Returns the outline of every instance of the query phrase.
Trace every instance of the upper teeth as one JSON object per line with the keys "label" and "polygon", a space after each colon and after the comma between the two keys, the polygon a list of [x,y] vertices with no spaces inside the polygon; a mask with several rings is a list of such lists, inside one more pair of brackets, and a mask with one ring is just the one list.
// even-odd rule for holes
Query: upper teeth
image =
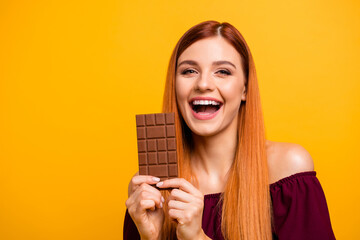
{"label": "upper teeth", "polygon": [[220,103],[215,101],[209,100],[195,100],[191,103],[194,105],[220,105]]}

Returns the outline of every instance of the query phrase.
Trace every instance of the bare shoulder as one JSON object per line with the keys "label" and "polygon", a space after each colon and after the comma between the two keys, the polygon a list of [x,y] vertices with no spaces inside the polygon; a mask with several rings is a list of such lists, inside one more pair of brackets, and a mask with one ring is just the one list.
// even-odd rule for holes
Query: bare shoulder
{"label": "bare shoulder", "polygon": [[268,161],[269,173],[269,180],[271,184],[281,179],[292,175],[300,172],[313,171],[314,167],[313,160],[309,152],[302,146],[298,144],[293,143],[281,142],[277,142],[266,140],[267,157]]}

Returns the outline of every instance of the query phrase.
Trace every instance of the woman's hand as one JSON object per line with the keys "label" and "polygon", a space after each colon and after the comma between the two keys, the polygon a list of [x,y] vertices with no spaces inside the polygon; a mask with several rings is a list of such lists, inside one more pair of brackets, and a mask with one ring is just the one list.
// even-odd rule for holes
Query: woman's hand
{"label": "woman's hand", "polygon": [[171,193],[168,199],[169,216],[173,219],[177,221],[177,228],[176,232],[178,240],[208,239],[209,239],[205,234],[202,229],[202,218],[204,203],[204,197],[202,193],[190,183],[184,179],[174,178],[175,179],[166,180],[162,182],[157,183],[156,187],[163,188],[174,188]]}
{"label": "woman's hand", "polygon": [[141,239],[157,239],[160,237],[160,233],[163,223],[164,217],[164,213],[162,208],[164,200],[159,190],[149,185],[149,184],[153,184],[158,183],[161,179],[151,176],[140,175],[135,175],[131,180],[129,184],[128,192],[129,196],[126,202],[126,206],[131,217],[136,225],[140,235]]}

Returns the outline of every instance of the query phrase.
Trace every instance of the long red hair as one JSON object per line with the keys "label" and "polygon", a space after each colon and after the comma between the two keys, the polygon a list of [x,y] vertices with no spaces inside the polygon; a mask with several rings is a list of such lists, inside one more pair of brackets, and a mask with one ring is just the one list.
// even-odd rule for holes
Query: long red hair
{"label": "long red hair", "polygon": [[[177,68],[177,61],[179,57],[190,45],[199,40],[211,37],[220,36],[229,42],[241,55],[243,67],[246,77],[245,83],[246,89],[246,101],[242,103],[239,110],[238,135],[235,157],[229,172],[225,189],[221,196],[222,208],[222,223],[221,227],[224,238],[232,240],[251,240],[258,239],[264,240],[271,239],[271,201],[269,189],[268,172],[265,139],[265,131],[257,78],[253,59],[249,48],[240,32],[233,26],[226,22],[220,23],[216,21],[206,21],[192,27],[180,38],[173,51],[169,63],[163,101],[163,112],[175,112],[179,169],[179,175],[196,185],[196,178],[193,174],[190,165],[190,153],[193,146],[191,131],[184,121],[177,105],[175,89],[175,75]],[[169,219],[165,217],[163,239],[173,239],[175,234],[175,226]],[[169,194],[163,191],[164,196]]]}

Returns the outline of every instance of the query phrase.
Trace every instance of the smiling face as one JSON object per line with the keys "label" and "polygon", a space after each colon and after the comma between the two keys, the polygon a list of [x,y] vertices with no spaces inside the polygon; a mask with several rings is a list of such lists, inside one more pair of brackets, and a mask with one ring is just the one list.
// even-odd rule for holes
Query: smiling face
{"label": "smiling face", "polygon": [[223,38],[219,36],[199,40],[191,45],[179,56],[177,65],[176,78],[176,96],[179,109],[187,125],[194,134],[201,136],[213,136],[225,130],[236,131],[238,114],[240,106],[242,100],[245,101],[245,76],[241,62],[241,57],[234,47]]}

